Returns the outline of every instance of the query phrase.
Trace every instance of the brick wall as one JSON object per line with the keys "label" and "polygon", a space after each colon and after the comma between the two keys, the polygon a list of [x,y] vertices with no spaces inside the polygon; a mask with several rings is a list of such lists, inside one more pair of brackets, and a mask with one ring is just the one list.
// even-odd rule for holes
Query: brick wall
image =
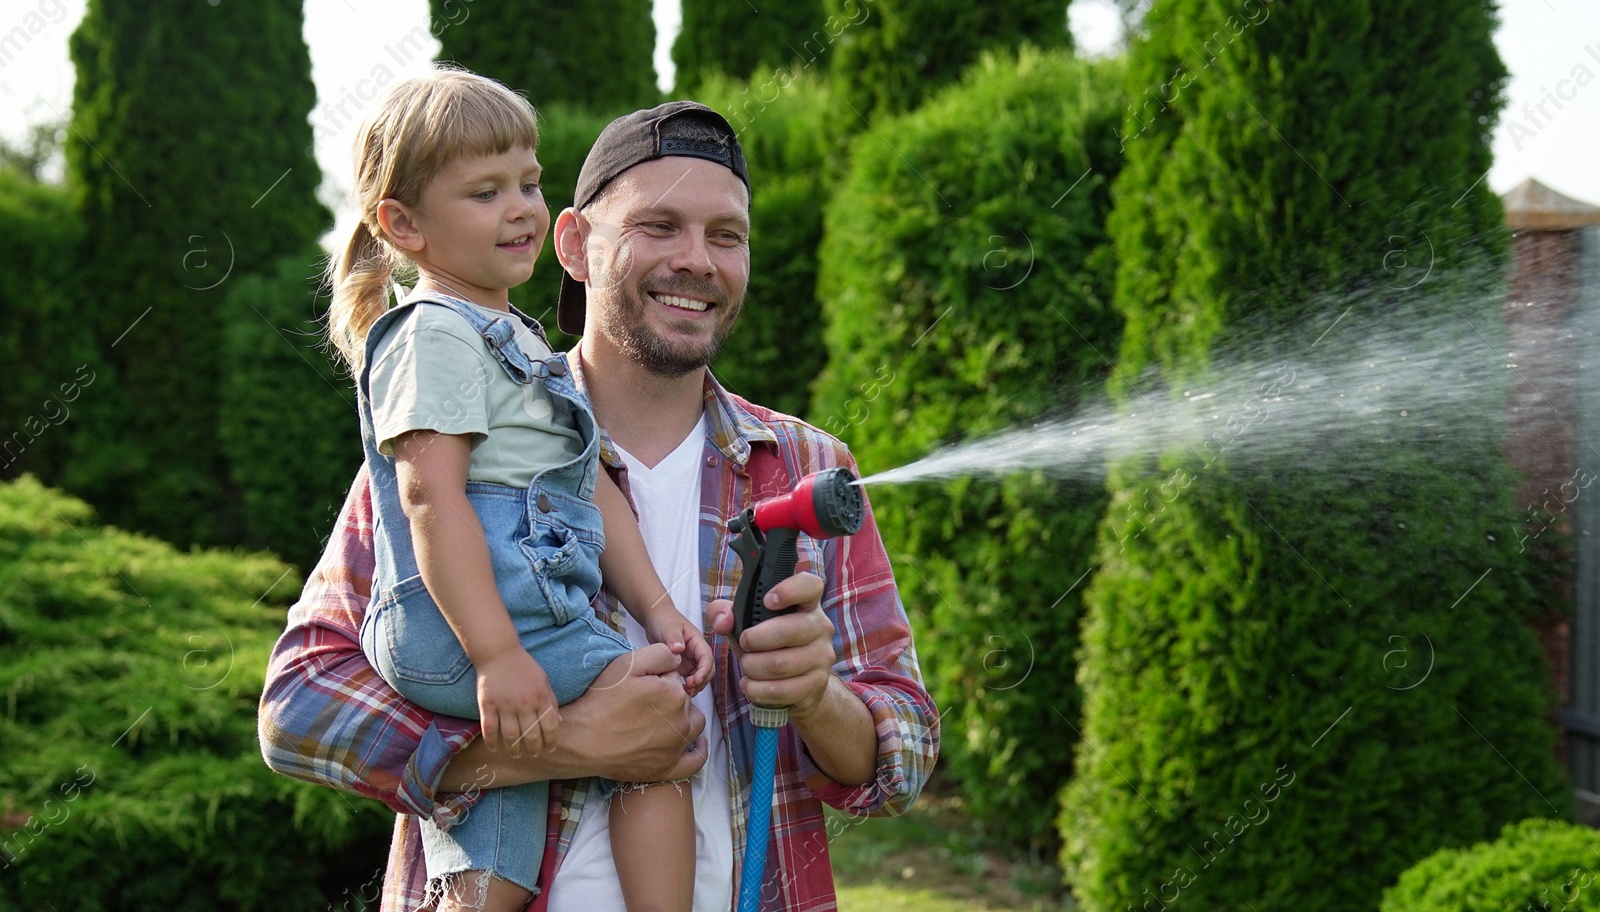
{"label": "brick wall", "polygon": [[[1581,336],[1575,323],[1580,238],[1577,231],[1524,231],[1515,234],[1513,269],[1503,309],[1508,335],[1508,364],[1513,365],[1508,398],[1506,456],[1523,477],[1514,492],[1520,528],[1514,530],[1513,542],[1534,551],[1549,574],[1542,581],[1535,628],[1550,665],[1551,685],[1563,707],[1570,703],[1570,615],[1575,565],[1570,536],[1574,527],[1571,505],[1578,496],[1600,496],[1600,485],[1588,485],[1600,475],[1600,455],[1574,459],[1574,384]],[[1562,732],[1558,749],[1565,761],[1565,736]]]}

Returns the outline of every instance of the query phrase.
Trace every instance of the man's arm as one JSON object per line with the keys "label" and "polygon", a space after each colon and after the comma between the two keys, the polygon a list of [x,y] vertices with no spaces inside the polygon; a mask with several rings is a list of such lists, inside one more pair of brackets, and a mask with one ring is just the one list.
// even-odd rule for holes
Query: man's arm
{"label": "man's arm", "polygon": [[[834,672],[834,624],[820,607],[825,585],[820,577],[802,572],[779,583],[766,596],[767,607],[797,606],[792,614],[778,616],[745,631],[737,648],[744,674],[740,686],[752,704],[788,707],[788,721],[795,727],[818,769],[837,784],[860,787],[874,780],[878,743],[871,714],[862,700]],[[713,629],[726,635],[731,629],[731,604],[721,600],[713,609]]]}
{"label": "man's arm", "polygon": [[[706,761],[706,742],[701,736],[707,720],[688,702],[677,671],[679,660],[665,647],[659,644],[630,653],[631,661],[613,661],[578,700],[564,706],[559,746],[534,758],[514,761],[503,752],[488,751],[481,739],[472,740],[448,765],[441,784],[442,789],[465,792],[494,785],[509,785],[537,779],[569,779],[595,775],[626,782],[672,781],[692,776]],[[695,749],[685,754],[685,746],[693,743]]]}
{"label": "man's arm", "polygon": [[475,723],[435,716],[404,700],[371,668],[360,648],[359,631],[368,602],[374,565],[371,504],[365,468],[357,475],[323,555],[288,617],[288,623],[270,658],[259,714],[259,739],[267,766],[283,774],[377,799],[399,813],[435,816],[435,786],[449,758],[477,734]]}
{"label": "man's arm", "polygon": [[[456,763],[465,747],[479,744],[477,723],[431,714],[400,697],[371,667],[360,648],[359,631],[368,602],[374,562],[370,502],[365,469],[356,478],[325,551],[288,619],[288,626],[272,652],[259,712],[259,739],[267,766],[282,774],[374,798],[400,813],[449,818],[471,797],[470,786],[484,787],[482,762]],[[641,774],[616,778],[651,782],[650,774],[665,774],[695,759],[682,755],[686,698],[676,681],[647,676],[645,663],[637,663],[639,674],[621,675],[605,693],[592,690],[563,709],[564,726],[571,729],[558,756],[501,761],[492,770],[497,785],[628,771]],[[695,713],[686,734],[698,737],[705,721]],[[609,722],[620,715],[629,718],[623,732]]]}
{"label": "man's arm", "polygon": [[[816,796],[828,804],[854,813],[892,815],[904,812],[920,793],[936,761],[939,747],[939,716],[918,667],[909,625],[870,506],[866,503],[863,524],[857,534],[824,542],[822,576],[800,573],[774,589],[781,602],[799,609],[745,631],[742,688],[752,702],[790,707],[790,719],[805,746],[799,767]],[[713,630],[726,636],[732,627],[731,604],[720,599],[707,607]],[[855,470],[853,459],[840,445],[836,463]]]}

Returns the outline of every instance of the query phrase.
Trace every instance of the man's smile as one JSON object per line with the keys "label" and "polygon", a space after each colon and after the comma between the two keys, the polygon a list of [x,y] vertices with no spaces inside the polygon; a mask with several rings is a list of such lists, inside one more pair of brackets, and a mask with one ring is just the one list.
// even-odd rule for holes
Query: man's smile
{"label": "man's smile", "polygon": [[708,302],[692,298],[656,292],[651,292],[650,297],[657,302],[671,308],[699,312],[707,311],[712,304]]}

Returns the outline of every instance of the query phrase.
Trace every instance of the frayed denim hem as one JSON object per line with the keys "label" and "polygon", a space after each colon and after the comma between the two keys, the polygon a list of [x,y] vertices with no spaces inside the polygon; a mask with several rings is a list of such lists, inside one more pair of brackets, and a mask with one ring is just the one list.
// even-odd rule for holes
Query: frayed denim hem
{"label": "frayed denim hem", "polygon": [[539,891],[536,886],[523,884],[487,870],[463,870],[430,876],[422,905],[423,909],[438,909],[441,903],[448,900],[461,909],[474,910],[482,909],[487,901],[487,892],[491,880],[497,877],[527,891],[530,899],[537,896]]}

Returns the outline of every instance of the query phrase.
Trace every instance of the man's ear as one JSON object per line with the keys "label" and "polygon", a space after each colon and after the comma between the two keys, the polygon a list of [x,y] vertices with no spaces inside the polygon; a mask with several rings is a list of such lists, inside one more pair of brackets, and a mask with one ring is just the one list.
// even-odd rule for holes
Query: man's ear
{"label": "man's ear", "polygon": [[591,227],[587,219],[573,207],[567,207],[557,217],[554,228],[554,249],[560,264],[573,279],[580,282],[587,282],[589,274],[586,249]]}
{"label": "man's ear", "polygon": [[387,198],[379,203],[376,214],[378,223],[389,240],[403,250],[414,253],[420,251],[425,247],[426,241],[420,228],[408,207],[393,198]]}

